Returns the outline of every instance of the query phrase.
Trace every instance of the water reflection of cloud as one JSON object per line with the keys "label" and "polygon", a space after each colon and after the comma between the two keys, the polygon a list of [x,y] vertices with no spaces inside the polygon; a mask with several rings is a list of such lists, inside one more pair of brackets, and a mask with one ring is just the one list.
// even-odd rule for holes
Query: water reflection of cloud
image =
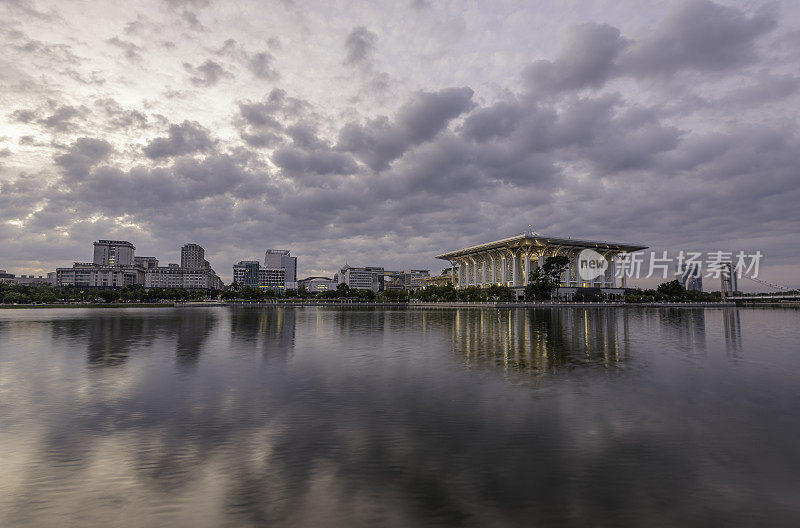
{"label": "water reflection of cloud", "polygon": [[[683,386],[618,378],[604,385],[596,380],[652,349],[632,344],[634,334],[651,346],[674,347],[699,319],[668,320],[660,333],[650,333],[652,319],[619,310],[502,311],[481,316],[478,311],[353,311],[344,315],[329,310],[279,309],[234,311],[210,324],[200,316],[188,323],[163,315],[165,323],[151,321],[135,340],[160,350],[174,345],[178,328],[216,328],[206,340],[201,361],[178,376],[154,356],[141,355],[127,365],[141,371],[131,388],[116,399],[50,400],[44,409],[34,397],[22,402],[33,421],[4,424],[12,434],[36,431],[36,451],[0,506],[0,521],[17,520],[21,525],[94,524],[194,526],[204,524],[239,526],[378,525],[643,525],[684,526],[712,520],[728,526],[759,519],[756,513],[769,510],[771,523],[791,525],[798,515],[784,498],[799,487],[789,479],[800,458],[796,450],[760,453],[757,461],[731,460],[730,454],[747,453],[765,422],[756,409],[739,408],[735,423],[712,413],[692,414],[699,402],[685,402]],[[561,371],[571,383],[559,382],[559,391],[533,397],[529,389],[479,374],[505,368],[506,361],[522,375]],[[359,370],[341,359],[370,339],[378,361],[364,362]],[[289,359],[278,369],[256,369],[263,351]],[[57,351],[84,346],[85,331],[70,346],[68,333],[53,333]],[[460,362],[469,359],[482,368],[471,371],[453,367],[453,351]],[[756,436],[737,441],[739,423],[747,423]],[[323,343],[298,361],[292,350],[301,341],[305,349]],[[720,434],[726,443],[709,456],[709,442]],[[102,369],[108,378],[123,377],[125,369]],[[68,363],[68,352],[54,353],[50,361]],[[553,376],[537,376],[546,384]],[[69,387],[53,386],[54,393]]]}

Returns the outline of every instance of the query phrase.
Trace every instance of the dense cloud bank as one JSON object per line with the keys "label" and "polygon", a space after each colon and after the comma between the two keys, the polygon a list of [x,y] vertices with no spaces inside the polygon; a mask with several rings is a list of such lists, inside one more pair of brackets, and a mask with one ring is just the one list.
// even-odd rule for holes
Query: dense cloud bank
{"label": "dense cloud bank", "polygon": [[[61,23],[78,31],[90,21],[53,5],[19,2],[4,5],[0,35],[9,50],[0,79],[4,108],[0,141],[0,266],[21,272],[50,269],[88,256],[90,241],[102,237],[130,238],[143,252],[174,259],[181,243],[203,243],[216,269],[227,277],[232,262],[259,255],[265,247],[289,247],[300,256],[300,273],[330,273],[343,263],[439,269],[436,252],[519,233],[531,222],[538,231],[558,235],[634,241],[669,250],[762,250],[772,280],[791,283],[796,251],[792,242],[800,229],[797,120],[798,12],[793,6],[767,4],[754,8],[695,0],[675,5],[641,27],[608,16],[549,29],[560,45],[546,54],[514,40],[507,47],[526,56],[512,60],[486,40],[504,13],[506,26],[527,11],[455,14],[429,3],[404,6],[404,16],[421,25],[440,21],[415,44],[398,39],[384,24],[398,6],[324,23],[324,9],[304,14],[287,4],[277,10],[299,32],[242,37],[230,14],[199,3],[166,2],[152,6],[164,16],[111,9],[120,23],[114,36],[81,34],[80,39],[48,37],[47,29]],[[502,62],[507,75],[498,78],[458,67],[458,61],[483,63],[494,75]]]}

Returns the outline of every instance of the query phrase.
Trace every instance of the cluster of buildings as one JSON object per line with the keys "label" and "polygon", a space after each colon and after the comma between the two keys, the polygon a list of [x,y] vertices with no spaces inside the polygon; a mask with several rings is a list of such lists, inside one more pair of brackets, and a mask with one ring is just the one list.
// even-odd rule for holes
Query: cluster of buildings
{"label": "cluster of buildings", "polygon": [[204,256],[204,250],[199,244],[187,244],[181,247],[181,264],[171,263],[166,266],[160,266],[157,257],[135,256],[135,246],[128,241],[114,240],[100,240],[94,243],[93,262],[75,262],[71,268],[56,268],[54,285],[58,287],[115,288],[127,286],[139,286],[147,288],[180,288],[190,290],[220,290],[224,285]]}
{"label": "cluster of buildings", "polygon": [[429,278],[429,270],[414,269],[414,270],[393,271],[380,267],[355,267],[345,264],[333,278],[314,276],[299,281],[299,287],[310,292],[318,292],[337,289],[339,284],[346,284],[349,289],[364,290],[371,290],[376,292],[390,290],[413,290],[424,286],[424,279]]}
{"label": "cluster of buildings", "polygon": [[51,286],[55,285],[55,272],[48,273],[47,276],[21,275],[18,278],[15,274],[9,273],[5,270],[0,269],[0,284],[17,284],[29,286]]}
{"label": "cluster of buildings", "polygon": [[[291,289],[300,289],[313,293],[334,290],[344,283],[350,289],[379,291],[394,290],[411,290],[432,285],[452,285],[458,289],[473,287],[508,286],[520,296],[529,280],[530,272],[542,265],[547,256],[567,256],[570,262],[562,277],[560,293],[568,298],[582,288],[597,289],[610,294],[623,294],[626,284],[617,284],[615,256],[646,248],[640,245],[543,236],[531,230],[521,235],[452,251],[436,256],[449,264],[440,275],[431,276],[429,270],[415,269],[395,271],[376,266],[356,267],[345,264],[333,277],[313,276],[297,280],[297,258],[286,249],[266,249],[263,261],[243,260],[233,265],[233,283],[238,286],[272,290],[279,294]],[[30,284],[45,283],[60,287],[110,288],[128,286],[141,286],[147,288],[181,288],[189,290],[220,290],[224,285],[205,258],[203,247],[197,244],[185,244],[181,249],[181,263],[161,266],[157,257],[135,255],[135,247],[129,241],[113,240],[100,240],[95,242],[92,262],[75,262],[71,268],[60,268],[46,277],[17,277],[0,270],[0,282],[12,281]],[[584,249],[592,249],[609,263],[604,272],[587,280],[580,276],[578,256]],[[695,269],[688,269],[678,278],[687,289],[702,289],[702,278]]]}

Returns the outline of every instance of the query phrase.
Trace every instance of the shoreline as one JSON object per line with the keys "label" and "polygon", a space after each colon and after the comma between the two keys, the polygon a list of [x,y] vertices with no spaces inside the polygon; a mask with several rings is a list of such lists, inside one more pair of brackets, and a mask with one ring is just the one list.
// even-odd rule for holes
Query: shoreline
{"label": "shoreline", "polygon": [[417,309],[444,309],[461,308],[484,309],[527,309],[590,308],[687,308],[692,309],[703,308],[758,307],[775,307],[798,308],[800,303],[757,303],[743,305],[732,302],[718,303],[698,302],[633,303],[615,302],[540,302],[369,302],[321,302],[317,301],[253,302],[237,302],[136,303],[36,304],[20,304],[16,305],[0,304],[0,309],[47,309],[66,308],[70,309],[87,308],[91,309],[110,308],[180,308],[214,307],[243,308],[288,307],[338,307],[342,308],[353,307],[387,307]]}

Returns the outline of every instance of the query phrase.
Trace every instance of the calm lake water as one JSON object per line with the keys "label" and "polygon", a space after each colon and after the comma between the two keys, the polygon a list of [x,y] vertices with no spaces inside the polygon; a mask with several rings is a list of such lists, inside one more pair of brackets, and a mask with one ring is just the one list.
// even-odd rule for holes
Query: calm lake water
{"label": "calm lake water", "polygon": [[800,526],[800,309],[655,309],[453,310],[326,308],[213,308],[0,310],[0,527],[370,526],[632,526],[655,527],[718,526]]}

